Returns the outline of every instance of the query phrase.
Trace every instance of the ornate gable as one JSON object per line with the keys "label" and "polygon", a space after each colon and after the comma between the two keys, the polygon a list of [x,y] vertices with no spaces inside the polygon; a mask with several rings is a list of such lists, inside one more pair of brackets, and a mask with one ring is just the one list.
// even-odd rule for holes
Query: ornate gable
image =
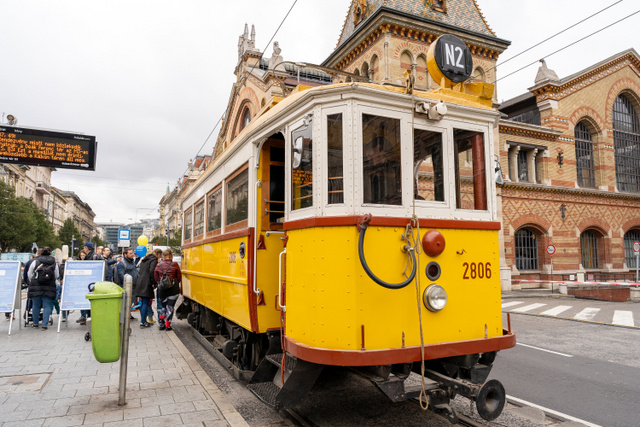
{"label": "ornate gable", "polygon": [[488,25],[475,0],[352,0],[336,48],[340,46],[356,32],[356,28],[376,11],[383,7],[427,19],[466,29],[481,34],[495,37],[495,34]]}

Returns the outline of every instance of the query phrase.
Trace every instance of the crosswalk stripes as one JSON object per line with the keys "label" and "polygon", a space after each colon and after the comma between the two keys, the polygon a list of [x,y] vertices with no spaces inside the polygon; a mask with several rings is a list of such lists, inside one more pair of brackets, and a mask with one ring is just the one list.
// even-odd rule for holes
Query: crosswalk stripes
{"label": "crosswalk stripes", "polygon": [[[502,307],[505,312],[536,314],[550,316],[557,316],[566,318],[571,317],[578,320],[594,321],[600,321],[608,316],[611,316],[611,311],[604,311],[600,308],[588,307],[583,309],[572,317],[570,310],[575,306],[563,305],[552,307],[540,312],[542,308],[549,305],[545,303],[539,303],[525,304],[524,301],[509,301],[503,303]],[[615,325],[635,327],[634,316],[633,311],[623,310],[614,310],[611,321],[607,322]]]}
{"label": "crosswalk stripes", "polygon": [[502,304],[502,308],[506,308],[517,305],[522,304],[522,302],[520,301],[512,301],[510,302],[504,303]]}
{"label": "crosswalk stripes", "polygon": [[634,326],[633,314],[631,311],[615,310],[612,323],[617,325]]}
{"label": "crosswalk stripes", "polygon": [[598,313],[598,312],[602,309],[598,308],[587,307],[580,312],[576,315],[574,317],[575,319],[584,320],[593,320],[593,319]]}
{"label": "crosswalk stripes", "polygon": [[541,307],[546,305],[548,304],[539,303],[536,303],[510,310],[513,312],[527,312]]}
{"label": "crosswalk stripes", "polygon": [[570,306],[560,305],[545,311],[541,313],[543,315],[556,316],[563,312],[572,308],[572,306]]}

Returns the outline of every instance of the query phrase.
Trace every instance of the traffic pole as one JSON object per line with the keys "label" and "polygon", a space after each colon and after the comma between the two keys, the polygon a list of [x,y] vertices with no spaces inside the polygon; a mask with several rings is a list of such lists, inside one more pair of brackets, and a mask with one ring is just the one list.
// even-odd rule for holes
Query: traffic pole
{"label": "traffic pole", "polygon": [[128,357],[130,329],[130,312],[132,293],[132,276],[128,274],[124,276],[124,281],[125,293],[123,301],[122,314],[123,325],[122,326],[122,338],[123,340],[121,348],[119,388],[119,396],[118,405],[121,406],[126,405],[126,382]]}
{"label": "traffic pole", "polygon": [[551,277],[552,295],[554,292],[554,288],[553,271],[553,255],[550,255],[551,269]]}
{"label": "traffic pole", "polygon": [[636,252],[636,283],[638,283],[639,278],[638,274],[638,270],[640,259],[640,252]]}

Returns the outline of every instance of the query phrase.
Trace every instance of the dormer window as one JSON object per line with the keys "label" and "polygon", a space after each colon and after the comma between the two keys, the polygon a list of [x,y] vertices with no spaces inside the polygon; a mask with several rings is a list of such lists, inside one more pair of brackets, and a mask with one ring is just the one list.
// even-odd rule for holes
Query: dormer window
{"label": "dormer window", "polygon": [[432,0],[431,5],[432,9],[434,9],[434,10],[446,13],[446,0]]}

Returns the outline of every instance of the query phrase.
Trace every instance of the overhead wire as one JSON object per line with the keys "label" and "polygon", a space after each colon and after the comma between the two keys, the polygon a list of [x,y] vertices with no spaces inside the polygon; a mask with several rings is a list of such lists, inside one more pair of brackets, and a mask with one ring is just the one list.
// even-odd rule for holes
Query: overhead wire
{"label": "overhead wire", "polygon": [[[640,13],[640,10],[637,11],[626,16],[581,38],[567,45],[566,45],[547,55],[543,56],[543,59],[548,58],[576,44],[613,26],[639,13]],[[512,72],[493,81],[495,83],[501,80],[519,72],[539,62],[541,60],[536,60]]]}
{"label": "overhead wire", "polygon": [[[486,70],[486,72],[496,69],[499,66],[501,66],[510,61],[539,46],[571,29],[603,12],[620,3],[625,0],[619,0],[581,20],[535,44],[511,57],[504,60],[492,67]],[[479,77],[478,75],[470,77],[473,78]]]}

